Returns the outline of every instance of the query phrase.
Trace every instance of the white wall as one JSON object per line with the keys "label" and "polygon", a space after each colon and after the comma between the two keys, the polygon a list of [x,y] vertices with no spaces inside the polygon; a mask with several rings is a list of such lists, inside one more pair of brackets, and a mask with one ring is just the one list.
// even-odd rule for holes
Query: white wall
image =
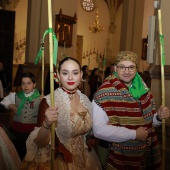
{"label": "white wall", "polygon": [[144,12],[143,25],[142,38],[147,38],[148,34],[148,30],[149,16],[153,16],[154,14],[154,0],[145,0]]}
{"label": "white wall", "polygon": [[[73,25],[73,37],[72,42],[73,46],[71,48],[67,48],[59,47],[58,50],[58,58],[61,59],[64,52],[64,50],[67,56],[72,56],[76,58],[76,39],[78,34],[84,36],[84,41],[83,52],[86,52],[90,50],[93,51],[95,46],[95,50],[102,54],[104,53],[104,48],[106,48],[106,44],[109,40],[109,48],[106,54],[108,66],[112,60],[115,55],[116,55],[119,50],[120,35],[121,21],[121,7],[118,13],[115,23],[116,23],[116,31],[112,34],[108,31],[110,23],[110,18],[108,8],[104,0],[98,0],[97,3],[99,10],[99,19],[100,23],[105,29],[101,32],[97,34],[90,33],[89,28],[93,23],[95,18],[95,10],[92,12],[87,12],[82,9],[80,0],[71,0],[68,6],[68,0],[52,0],[53,22],[53,29],[55,29],[55,15],[59,14],[59,10],[62,9],[63,14],[68,15],[73,17],[76,12],[77,16],[77,23]],[[13,64],[22,64],[26,62],[34,62],[39,49],[41,40],[44,32],[48,27],[48,16],[47,1],[41,0],[29,0],[31,6],[29,10],[31,10],[31,14],[28,19],[28,31],[26,30],[27,24],[27,14],[28,0],[23,0],[19,2],[15,9],[16,13],[15,35],[14,54],[14,59]],[[27,39],[26,54],[25,51],[19,59],[16,49],[16,43],[21,39],[26,38],[26,32],[27,31]],[[98,66],[95,59],[96,55],[92,55],[90,63],[90,70]],[[49,62],[48,55],[48,37],[45,41],[45,62],[47,63]],[[86,60],[82,60],[82,65],[88,64],[87,58]]]}

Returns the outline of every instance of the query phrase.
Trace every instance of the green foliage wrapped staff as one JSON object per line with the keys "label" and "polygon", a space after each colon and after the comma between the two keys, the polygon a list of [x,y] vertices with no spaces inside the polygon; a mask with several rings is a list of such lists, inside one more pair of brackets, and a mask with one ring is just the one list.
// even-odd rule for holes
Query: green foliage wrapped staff
{"label": "green foliage wrapped staff", "polygon": [[[52,9],[51,0],[48,0],[48,21],[49,29],[47,29],[44,33],[41,43],[41,46],[39,51],[37,55],[35,60],[35,64],[37,64],[41,58],[42,60],[42,93],[43,95],[44,87],[44,40],[46,35],[49,34],[49,51],[50,69],[50,92],[51,106],[55,106],[54,91],[54,70],[53,65],[55,65],[56,67],[57,59],[58,45],[58,41],[54,32],[52,28]],[[54,168],[55,150],[55,123],[53,123],[51,127],[51,170],[55,169]]]}
{"label": "green foliage wrapped staff", "polygon": [[[160,46],[161,60],[161,76],[162,92],[162,105],[165,106],[165,81],[164,68],[165,62],[164,47],[164,37],[162,33],[162,28],[161,15],[161,11],[159,8],[158,13],[159,29],[160,42]],[[162,170],[166,169],[165,168],[165,158],[166,142],[166,131],[165,127],[166,127],[165,119],[162,119]]]}

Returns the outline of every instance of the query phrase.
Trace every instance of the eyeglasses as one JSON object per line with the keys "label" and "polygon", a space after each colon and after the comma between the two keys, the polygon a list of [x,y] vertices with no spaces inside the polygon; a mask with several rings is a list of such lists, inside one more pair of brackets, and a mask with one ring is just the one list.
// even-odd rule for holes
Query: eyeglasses
{"label": "eyeglasses", "polygon": [[118,66],[116,67],[120,69],[120,71],[126,71],[124,70],[129,69],[127,70],[131,72],[136,71],[134,70],[138,67],[132,65],[132,66],[127,67],[123,66]]}

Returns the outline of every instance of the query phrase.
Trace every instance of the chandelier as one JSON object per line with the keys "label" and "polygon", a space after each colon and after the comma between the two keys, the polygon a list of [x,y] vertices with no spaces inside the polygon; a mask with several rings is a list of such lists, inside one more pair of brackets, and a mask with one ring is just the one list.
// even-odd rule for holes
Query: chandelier
{"label": "chandelier", "polygon": [[96,12],[95,19],[93,25],[92,24],[89,28],[90,32],[95,34],[101,32],[104,28],[104,27],[100,25],[99,21],[98,12],[98,8],[96,8]]}

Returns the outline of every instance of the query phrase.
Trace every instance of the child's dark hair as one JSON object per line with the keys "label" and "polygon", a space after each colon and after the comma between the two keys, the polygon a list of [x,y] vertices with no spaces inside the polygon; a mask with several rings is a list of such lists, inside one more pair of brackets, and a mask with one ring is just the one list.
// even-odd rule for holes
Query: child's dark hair
{"label": "child's dark hair", "polygon": [[20,84],[21,84],[22,78],[30,78],[33,83],[35,84],[35,75],[33,73],[29,72],[24,72],[21,76],[20,80]]}
{"label": "child's dark hair", "polygon": [[72,60],[76,62],[79,66],[79,67],[81,71],[81,66],[79,62],[79,61],[72,57],[65,57],[64,59],[60,61],[58,69],[58,72],[60,72],[62,64],[66,61],[68,60]]}

